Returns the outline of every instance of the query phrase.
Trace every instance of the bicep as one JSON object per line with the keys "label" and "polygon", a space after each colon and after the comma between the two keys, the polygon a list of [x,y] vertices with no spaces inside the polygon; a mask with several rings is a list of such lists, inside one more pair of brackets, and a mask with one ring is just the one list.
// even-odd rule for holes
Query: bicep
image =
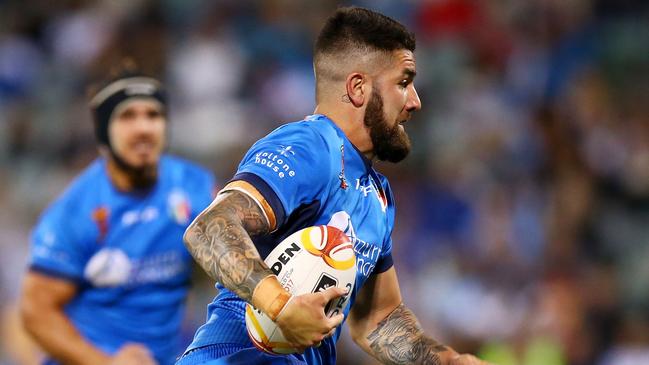
{"label": "bicep", "polygon": [[33,317],[48,310],[57,309],[61,309],[74,298],[78,290],[77,284],[68,280],[46,275],[32,271],[28,271],[23,282],[21,305],[21,311],[24,318]]}
{"label": "bicep", "polygon": [[366,341],[367,336],[378,326],[379,322],[383,320],[401,304],[402,299],[396,271],[393,267],[384,272],[372,275],[358,293],[356,300],[350,312],[348,322],[352,336],[357,343],[363,347]]}
{"label": "bicep", "polygon": [[[252,236],[269,232],[271,228],[268,214],[259,202],[249,193],[240,189],[230,190],[226,187],[205,210],[201,212],[186,232],[191,233],[198,226],[208,229],[225,229],[230,225],[234,223],[239,224]],[[250,185],[250,190],[255,189]]]}

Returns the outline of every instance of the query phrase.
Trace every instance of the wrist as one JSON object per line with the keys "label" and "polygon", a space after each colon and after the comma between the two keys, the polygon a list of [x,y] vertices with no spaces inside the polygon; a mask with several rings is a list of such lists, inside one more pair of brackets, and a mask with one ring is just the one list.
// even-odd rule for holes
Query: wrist
{"label": "wrist", "polygon": [[451,364],[451,361],[459,356],[460,356],[457,352],[449,347],[447,347],[447,350],[438,353],[439,358],[440,356],[441,363],[442,365],[446,365]]}
{"label": "wrist", "polygon": [[251,302],[252,305],[267,315],[273,322],[277,319],[292,297],[292,295],[282,287],[275,275],[269,275],[260,281],[254,289]]}
{"label": "wrist", "polygon": [[110,364],[113,360],[114,354],[109,354],[97,349],[97,351],[90,357],[91,361],[86,362],[89,364]]}

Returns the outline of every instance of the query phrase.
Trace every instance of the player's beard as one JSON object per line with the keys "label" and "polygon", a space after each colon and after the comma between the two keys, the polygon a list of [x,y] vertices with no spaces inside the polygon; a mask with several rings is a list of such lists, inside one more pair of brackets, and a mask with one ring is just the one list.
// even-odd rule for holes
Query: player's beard
{"label": "player's beard", "polygon": [[131,165],[122,158],[109,146],[111,157],[119,169],[126,173],[129,177],[132,187],[137,190],[145,190],[151,188],[157,182],[158,172],[158,168],[157,164],[147,164],[137,167]]}
{"label": "player's beard", "polygon": [[383,109],[383,101],[382,97],[377,89],[373,88],[372,96],[369,101],[365,112],[364,123],[369,130],[374,152],[376,156],[379,160],[396,163],[402,160],[409,154],[411,146],[409,137],[405,131],[401,128],[398,122],[391,128],[387,121]]}

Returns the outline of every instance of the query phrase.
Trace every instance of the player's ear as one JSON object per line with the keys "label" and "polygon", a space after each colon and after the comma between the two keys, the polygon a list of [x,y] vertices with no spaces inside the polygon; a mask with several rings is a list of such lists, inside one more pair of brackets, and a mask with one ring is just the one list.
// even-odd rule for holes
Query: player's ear
{"label": "player's ear", "polygon": [[347,76],[346,81],[346,89],[347,95],[351,103],[356,107],[361,107],[364,103],[366,95],[367,83],[367,76],[360,73],[352,73]]}

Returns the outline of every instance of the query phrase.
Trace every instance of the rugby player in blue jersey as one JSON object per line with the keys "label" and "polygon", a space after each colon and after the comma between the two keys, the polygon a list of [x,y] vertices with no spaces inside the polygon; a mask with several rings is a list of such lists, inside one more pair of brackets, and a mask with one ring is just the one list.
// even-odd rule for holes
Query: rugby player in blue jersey
{"label": "rugby player in blue jersey", "polygon": [[143,76],[125,64],[94,96],[90,102],[101,155],[75,179],[64,193],[46,209],[33,231],[30,265],[24,281],[21,302],[21,315],[26,328],[48,355],[47,364],[116,364],[125,365],[172,364],[182,349],[179,336],[193,260],[182,243],[182,235],[190,221],[211,202],[214,183],[213,175],[203,168],[175,157],[164,154],[167,124],[166,115],[167,101],[161,83],[155,79]]}
{"label": "rugby player in blue jersey", "polygon": [[[485,364],[473,356],[460,354],[425,335],[412,312],[403,304],[391,253],[392,247],[391,234],[394,222],[394,201],[387,180],[372,167],[373,160],[401,161],[409,153],[410,143],[403,124],[422,106],[413,83],[416,72],[414,36],[396,21],[375,12],[360,8],[341,8],[327,21],[316,42],[314,53],[317,105],[314,114],[301,121],[284,125],[255,143],[242,160],[235,175],[213,202],[190,226],[185,234],[185,243],[196,260],[212,278],[218,281],[219,294],[209,306],[207,323],[198,330],[193,342],[177,364],[334,364],[336,360],[335,343],[340,333],[340,325],[346,318],[354,341],[369,354],[385,364]],[[352,294],[335,287],[321,292],[292,297],[281,285],[262,259],[284,238],[301,228],[321,224],[332,225],[344,231],[353,241],[358,271]],[[247,336],[244,320],[245,302],[251,303],[275,321],[289,341],[303,351],[299,354],[275,356],[256,349]],[[352,308],[331,318],[325,317],[324,309],[329,300],[349,294]]]}

